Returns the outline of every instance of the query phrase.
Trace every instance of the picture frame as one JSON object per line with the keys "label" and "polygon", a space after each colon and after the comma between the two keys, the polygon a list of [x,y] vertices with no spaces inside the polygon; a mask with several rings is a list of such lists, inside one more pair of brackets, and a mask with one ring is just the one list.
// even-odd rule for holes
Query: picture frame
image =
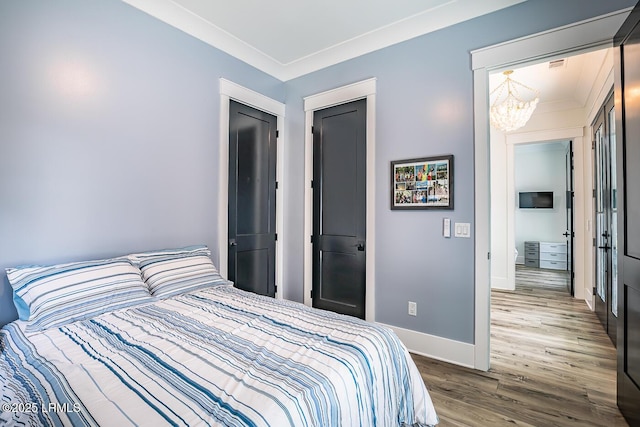
{"label": "picture frame", "polygon": [[432,209],[453,210],[454,180],[454,155],[446,155],[391,161],[391,210],[427,210]]}

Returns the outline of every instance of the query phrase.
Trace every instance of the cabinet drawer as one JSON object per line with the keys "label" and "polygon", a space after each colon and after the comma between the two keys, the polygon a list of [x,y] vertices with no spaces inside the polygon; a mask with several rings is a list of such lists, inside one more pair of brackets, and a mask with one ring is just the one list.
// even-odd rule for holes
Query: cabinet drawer
{"label": "cabinet drawer", "polygon": [[525,253],[525,259],[537,259],[539,258],[539,254],[538,251],[531,251],[527,250]]}
{"label": "cabinet drawer", "polygon": [[567,265],[566,261],[555,261],[541,260],[539,263],[539,267],[541,268],[550,269],[561,270],[565,270],[567,269]]}
{"label": "cabinet drawer", "polygon": [[524,247],[525,251],[538,251],[539,246],[538,242],[525,242]]}
{"label": "cabinet drawer", "polygon": [[527,258],[525,260],[525,265],[529,267],[532,267],[539,268],[539,262],[537,258],[533,259]]}
{"label": "cabinet drawer", "polygon": [[539,257],[540,260],[553,261],[559,261],[566,262],[567,258],[567,253],[544,252],[543,252],[540,252]]}
{"label": "cabinet drawer", "polygon": [[539,250],[541,253],[544,252],[567,253],[567,245],[564,243],[550,243],[540,242]]}

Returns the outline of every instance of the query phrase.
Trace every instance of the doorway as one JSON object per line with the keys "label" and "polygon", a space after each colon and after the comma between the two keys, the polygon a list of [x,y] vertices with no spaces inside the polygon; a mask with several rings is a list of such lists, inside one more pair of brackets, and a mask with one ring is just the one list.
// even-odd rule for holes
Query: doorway
{"label": "doorway", "polygon": [[[627,17],[630,8],[566,26],[556,30],[541,33],[473,51],[471,61],[474,74],[474,102],[475,216],[475,308],[474,368],[485,370],[489,369],[490,309],[490,247],[490,216],[491,210],[489,170],[489,92],[488,81],[489,73],[506,69],[534,60],[545,58],[553,61],[569,54],[590,52],[596,49],[610,47],[615,33]],[[564,135],[559,128],[555,133],[555,140],[566,137],[573,139],[576,144],[578,139],[574,134]],[[577,224],[581,217],[576,215],[575,229],[586,229],[587,224]],[[580,269],[576,268],[576,284],[582,283],[577,276]],[[579,138],[584,138],[582,123]],[[575,238],[579,247],[579,235]],[[581,40],[580,45],[576,45],[576,40]],[[575,257],[576,264],[579,259],[584,257]],[[575,191],[577,198],[579,189]]]}
{"label": "doorway", "polygon": [[228,229],[228,279],[232,281],[237,288],[267,296],[275,297],[276,219],[276,188],[277,118],[272,115],[232,100],[229,109],[229,154]]}
{"label": "doorway", "polygon": [[313,267],[312,306],[365,319],[366,272],[366,99],[314,111],[313,140]]}
{"label": "doorway", "polygon": [[[523,270],[517,267],[526,267],[538,270],[554,270],[555,276],[563,278],[567,293],[571,295],[571,267],[570,256],[573,238],[570,228],[573,222],[573,212],[567,194],[567,188],[573,188],[571,164],[567,170],[567,158],[571,159],[572,149],[572,140],[515,144],[513,152],[513,176],[508,178],[514,182],[509,186],[516,195],[514,205],[509,205],[508,210],[513,211],[515,232],[514,239],[518,251],[515,283],[519,280],[518,273]],[[500,223],[495,223],[493,230],[501,227]]]}
{"label": "doorway", "polygon": [[[285,105],[280,102],[239,85],[224,78],[219,78],[220,101],[219,107],[220,111],[219,120],[220,127],[218,157],[218,195],[217,228],[218,232],[217,263],[221,276],[228,278],[228,254],[229,242],[228,238],[229,182],[229,140],[230,106],[232,100],[270,114],[277,117],[277,127],[280,131],[277,135],[277,158],[281,159],[285,156],[286,134],[284,130]],[[276,298],[287,298],[287,291],[283,279],[284,261],[282,240],[285,235],[283,228],[283,198],[279,196],[286,190],[286,178],[281,161],[276,161],[277,196],[275,201],[276,207],[276,232],[278,236],[278,242],[276,246],[275,276]]]}
{"label": "doorway", "polygon": [[305,197],[304,232],[304,287],[303,300],[306,305],[312,306],[313,262],[313,245],[311,241],[313,233],[313,136],[312,131],[314,112],[323,109],[361,99],[366,99],[366,231],[366,247],[365,256],[366,262],[365,321],[375,321],[375,212],[376,194],[375,143],[376,79],[372,78],[360,82],[319,93],[304,98],[305,122],[305,152],[304,179]]}

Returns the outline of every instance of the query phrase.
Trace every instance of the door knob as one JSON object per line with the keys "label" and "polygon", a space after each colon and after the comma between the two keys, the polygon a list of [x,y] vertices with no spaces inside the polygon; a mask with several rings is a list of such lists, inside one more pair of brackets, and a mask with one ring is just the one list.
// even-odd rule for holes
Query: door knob
{"label": "door knob", "polygon": [[229,242],[229,246],[233,246],[231,247],[237,246],[237,243],[235,239],[230,239]]}
{"label": "door knob", "polygon": [[365,250],[365,246],[364,242],[358,242],[358,244],[356,246],[358,251],[363,251]]}

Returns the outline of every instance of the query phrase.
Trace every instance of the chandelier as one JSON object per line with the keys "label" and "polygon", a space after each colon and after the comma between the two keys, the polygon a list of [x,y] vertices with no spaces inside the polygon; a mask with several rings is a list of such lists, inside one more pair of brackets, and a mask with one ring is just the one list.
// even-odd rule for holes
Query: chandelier
{"label": "chandelier", "polygon": [[[490,121],[492,126],[499,130],[506,132],[515,130],[525,125],[530,118],[538,103],[538,92],[525,85],[511,79],[512,70],[502,72],[506,77],[504,81],[490,93],[490,98],[496,96],[490,108]],[[526,101],[520,97],[520,91],[523,89],[533,94],[532,100]]]}

